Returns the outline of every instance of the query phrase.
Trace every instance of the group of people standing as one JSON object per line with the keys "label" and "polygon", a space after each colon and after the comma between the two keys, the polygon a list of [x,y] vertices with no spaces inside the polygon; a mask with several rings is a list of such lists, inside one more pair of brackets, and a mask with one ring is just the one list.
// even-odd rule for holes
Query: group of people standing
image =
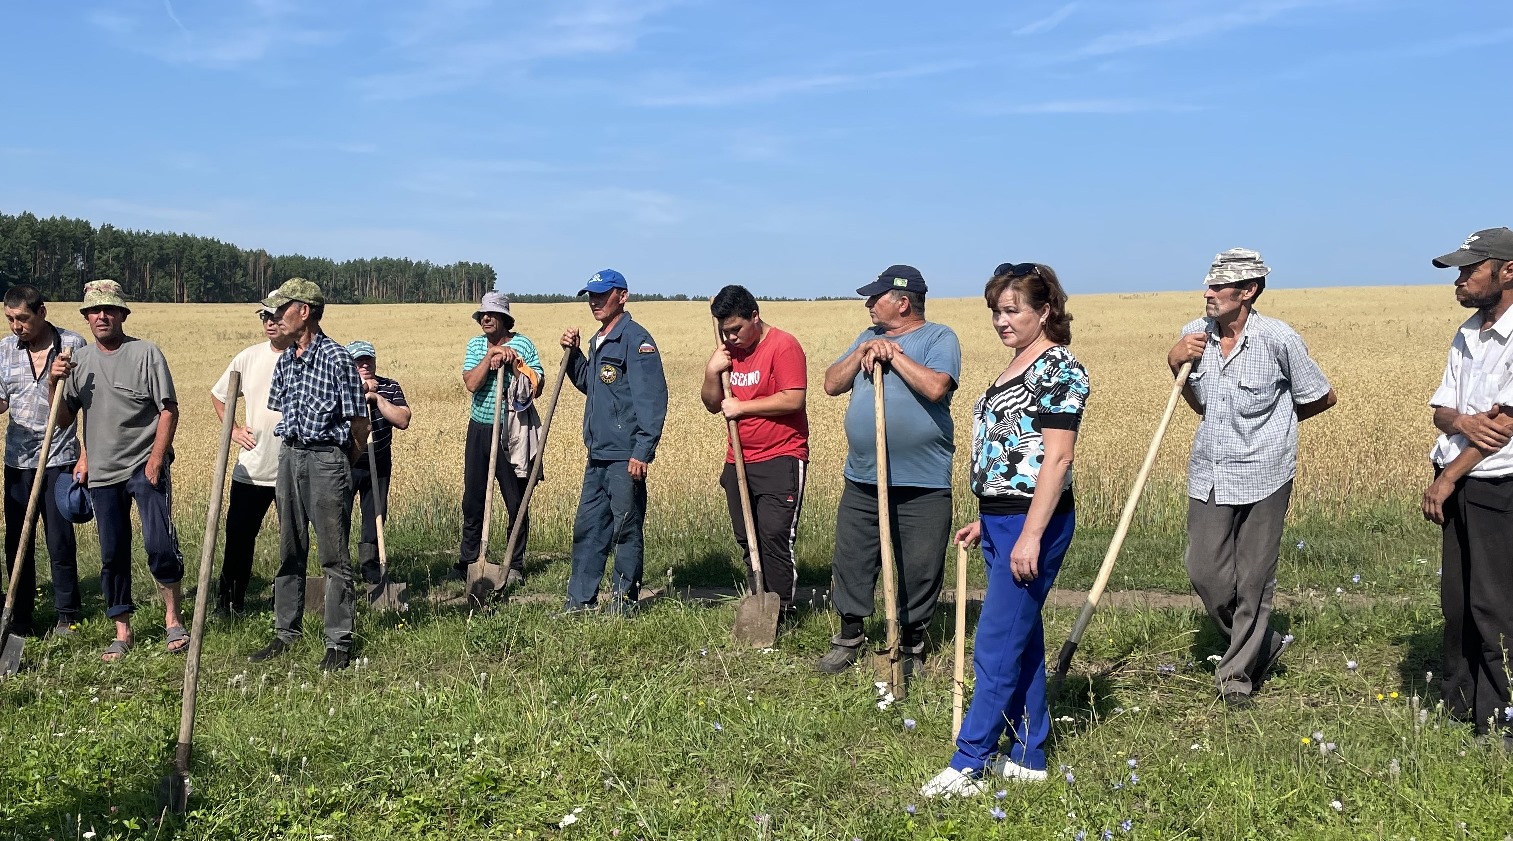
{"label": "group of people standing", "polygon": [[[952,328],[926,319],[927,284],[917,268],[896,264],[859,289],[871,322],[822,375],[827,396],[849,395],[844,424],[848,447],[835,529],[831,590],[840,628],[815,668],[837,674],[860,659],[881,566],[878,453],[886,447],[888,503],[899,572],[898,607],[905,672],[917,670],[942,586],[947,544],[982,545],[988,582],[974,647],[975,690],[950,763],[922,789],[926,796],[968,796],[988,789],[990,776],[1027,781],[1044,780],[1049,719],[1042,610],[1075,532],[1074,453],[1092,381],[1072,352],[1067,296],[1054,270],[1040,263],[1004,263],[994,270],[983,291],[995,334],[1013,356],[973,405],[969,487],[980,513],[970,524],[952,524],[953,397],[959,386],[962,350]],[[325,301],[316,285],[296,277],[279,288],[258,309],[268,341],[240,352],[211,394],[216,410],[225,411],[230,372],[240,372],[248,419],[232,435],[242,450],[233,478],[219,606],[229,612],[243,609],[255,536],[270,504],[280,510],[280,566],[274,582],[275,637],[253,660],[281,655],[301,634],[308,528],[314,527],[326,582],[324,669],[343,669],[350,659],[354,599],[347,540],[354,494],[361,492],[364,517],[359,556],[367,581],[377,580],[369,523],[386,507],[391,430],[407,428],[411,415],[399,383],[376,375],[377,351],[366,341],[337,345],[319,328]],[[1216,697],[1230,708],[1245,708],[1292,640],[1269,623],[1283,526],[1296,468],[1298,424],[1336,405],[1335,393],[1296,330],[1255,310],[1270,271],[1256,251],[1236,248],[1217,255],[1204,280],[1205,315],[1183,327],[1166,360],[1200,422],[1188,467],[1188,574],[1228,646],[1216,667]],[[170,651],[186,644],[178,604],[182,564],[167,507],[177,400],[160,350],[121,331],[129,310],[113,280],[89,283],[82,308],[96,343],[50,324],[36,289],[15,286],[4,299],[14,335],[0,342],[0,388],[10,412],[5,475],[8,548],[13,551],[30,471],[47,469],[49,480],[87,482],[100,525],[107,613],[118,626],[106,660],[131,649],[129,498],[139,504],[152,574],[164,592]],[[1424,515],[1445,525],[1446,697],[1454,713],[1511,739],[1498,713],[1510,703],[1502,642],[1513,637],[1513,612],[1497,597],[1513,580],[1503,545],[1513,538],[1513,456],[1513,354],[1513,230],[1481,231],[1434,265],[1458,267],[1457,299],[1478,311],[1457,334],[1435,405],[1435,479],[1424,496]],[[647,483],[666,421],[667,386],[657,341],[625,309],[630,294],[624,275],[606,268],[581,289],[598,324],[586,347],[576,327],[561,334],[565,375],[586,397],[582,432],[587,455],[574,527],[565,612],[630,613],[642,585]],[[763,581],[753,576],[732,447],[720,478],[751,588],[777,593],[785,612],[792,610],[797,582],[794,547],[808,473],[807,362],[798,339],[764,320],[752,292],[732,284],[710,302],[720,341],[705,367],[700,396],[705,409],[734,423],[741,445]],[[546,377],[537,347],[516,329],[507,297],[489,292],[473,315],[481,330],[465,347],[461,378],[472,399],[465,444],[459,575],[479,559],[485,495],[498,483],[512,524],[528,516],[521,504],[531,463],[541,449],[538,400]],[[80,614],[71,526],[61,493],[44,513],[61,634]],[[52,384],[67,381],[51,454],[38,454]],[[886,441],[877,441],[873,389],[885,384]],[[524,580],[524,539],[508,561],[510,585]],[[378,475],[357,466],[372,434]],[[23,628],[32,615],[27,578],[17,615]],[[610,598],[601,602],[600,587],[611,555]],[[84,444],[74,438],[74,413],[82,408]]]}

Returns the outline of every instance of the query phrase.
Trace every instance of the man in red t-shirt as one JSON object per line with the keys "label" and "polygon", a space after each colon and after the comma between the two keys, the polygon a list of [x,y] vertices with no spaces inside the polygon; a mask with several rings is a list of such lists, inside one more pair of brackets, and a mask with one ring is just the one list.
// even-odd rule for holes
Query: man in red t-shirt
{"label": "man in red t-shirt", "polygon": [[[793,548],[803,497],[808,457],[808,426],[805,405],[807,374],[804,350],[792,335],[763,322],[755,298],[743,286],[727,285],[711,301],[711,313],[719,323],[722,342],[707,364],[700,397],[708,411],[736,421],[742,447],[766,590],[778,594],[785,610],[792,606],[797,578]],[[721,482],[726,493],[735,535],[743,553],[749,553],[732,451],[728,447]],[[729,370],[733,397],[724,398],[721,374]],[[747,555],[748,585],[756,589]]]}

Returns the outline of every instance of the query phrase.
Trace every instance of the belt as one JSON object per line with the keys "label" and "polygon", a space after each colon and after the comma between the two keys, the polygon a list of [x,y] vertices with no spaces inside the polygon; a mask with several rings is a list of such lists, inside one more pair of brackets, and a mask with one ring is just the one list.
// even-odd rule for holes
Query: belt
{"label": "belt", "polygon": [[307,442],[294,439],[284,439],[283,444],[293,449],[310,451],[315,450],[339,449],[343,446],[335,442]]}

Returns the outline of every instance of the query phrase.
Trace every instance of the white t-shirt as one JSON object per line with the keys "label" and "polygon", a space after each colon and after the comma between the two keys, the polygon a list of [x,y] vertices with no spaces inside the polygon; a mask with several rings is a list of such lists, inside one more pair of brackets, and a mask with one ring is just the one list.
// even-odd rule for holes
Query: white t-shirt
{"label": "white t-shirt", "polygon": [[[1474,314],[1461,327],[1452,341],[1442,382],[1430,400],[1430,406],[1452,408],[1463,414],[1484,412],[1499,404],[1513,405],[1513,313],[1510,309],[1488,331],[1481,330],[1482,314]],[[1513,474],[1513,441],[1498,451],[1487,456],[1468,475],[1479,478],[1497,478]],[[1439,467],[1448,466],[1468,444],[1464,436],[1440,434],[1431,453],[1432,462]]]}
{"label": "white t-shirt", "polygon": [[280,440],[272,432],[281,419],[281,413],[267,408],[273,370],[282,353],[273,349],[269,341],[246,348],[237,355],[211,390],[212,396],[223,403],[227,402],[230,374],[237,370],[241,375],[240,391],[248,426],[257,442],[254,449],[241,452],[233,472],[234,481],[270,487],[276,484]]}

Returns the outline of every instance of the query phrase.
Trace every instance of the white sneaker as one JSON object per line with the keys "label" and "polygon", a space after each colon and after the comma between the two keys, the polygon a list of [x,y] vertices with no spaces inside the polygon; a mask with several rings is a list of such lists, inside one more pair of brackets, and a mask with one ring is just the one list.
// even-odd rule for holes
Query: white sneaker
{"label": "white sneaker", "polygon": [[1023,782],[1044,782],[1047,778],[1047,771],[1031,769],[1016,763],[1004,756],[1000,756],[991,762],[989,768],[990,772],[1007,779]]}
{"label": "white sneaker", "polygon": [[921,795],[928,798],[945,797],[971,797],[982,793],[988,789],[987,783],[955,769],[948,767],[923,786],[921,790]]}

